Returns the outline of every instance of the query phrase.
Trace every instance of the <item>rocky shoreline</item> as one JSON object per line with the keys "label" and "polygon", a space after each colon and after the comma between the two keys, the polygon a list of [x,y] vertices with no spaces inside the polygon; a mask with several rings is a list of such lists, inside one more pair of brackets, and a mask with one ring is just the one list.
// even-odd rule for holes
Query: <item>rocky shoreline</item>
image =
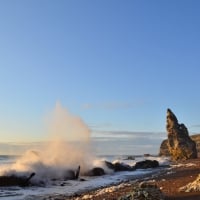
{"label": "rocky shoreline", "polygon": [[[62,200],[79,200],[88,199],[103,200],[101,199],[110,200],[125,200],[138,199],[142,200],[145,199],[145,195],[149,195],[148,198],[150,200],[159,200],[163,199],[168,200],[184,200],[188,199],[193,200],[198,200],[200,195],[200,191],[191,191],[189,192],[181,191],[180,188],[185,186],[189,183],[193,182],[197,178],[200,173],[200,159],[192,159],[176,163],[177,162],[173,162],[170,169],[162,170],[159,173],[138,179],[139,180],[131,180],[125,183],[120,183],[120,184],[107,187],[88,192],[84,192],[81,194],[76,194],[72,197],[57,197],[57,199]],[[132,196],[137,193],[142,195],[140,196]],[[145,184],[148,187],[144,187]]]}
{"label": "rocky shoreline", "polygon": [[186,199],[195,200],[199,199],[200,193],[200,159],[196,157],[198,157],[198,151],[196,143],[190,138],[187,128],[184,124],[179,124],[177,119],[173,112],[169,109],[167,109],[166,123],[167,121],[166,127],[168,135],[168,139],[165,143],[165,145],[161,144],[160,155],[170,156],[173,161],[170,168],[154,175],[145,177],[138,180],[130,180],[129,182],[118,184],[117,186],[113,186],[79,195],[75,195],[69,198],[64,198],[67,199],[74,200],[91,199],[100,200],[104,199],[121,200],[130,200],[134,199],[143,200],[147,199],[150,200],[163,200],[161,199],[170,200],[182,200]]}

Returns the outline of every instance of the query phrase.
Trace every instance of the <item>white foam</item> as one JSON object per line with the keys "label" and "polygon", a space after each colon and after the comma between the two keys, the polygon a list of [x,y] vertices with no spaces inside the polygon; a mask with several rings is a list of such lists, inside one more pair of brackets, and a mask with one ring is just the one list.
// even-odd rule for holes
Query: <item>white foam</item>
{"label": "white foam", "polygon": [[58,102],[55,107],[55,108],[48,116],[46,121],[47,123],[49,139],[50,141],[46,143],[42,146],[40,150],[29,150],[22,155],[13,165],[6,165],[0,169],[0,175],[11,175],[13,174],[17,176],[21,175],[28,176],[33,172],[37,175],[32,179],[36,182],[47,182],[51,179],[61,179],[62,177],[66,177],[69,170],[75,171],[81,165],[81,173],[87,171],[93,167],[93,163],[94,157],[91,145],[90,144],[90,130],[80,117],[72,115],[71,113]]}
{"label": "white foam", "polygon": [[[33,199],[38,199],[43,198],[49,196],[55,196],[56,194],[69,196],[82,191],[87,191],[92,189],[96,189],[100,187],[107,186],[114,184],[119,183],[123,181],[128,180],[128,177],[147,174],[152,172],[152,170],[140,170],[142,171],[137,170],[139,171],[129,172],[124,172],[116,173],[113,175],[107,175],[99,177],[91,178],[87,178],[87,181],[82,181],[84,182],[79,181],[75,181],[71,180],[66,182],[59,181],[55,181],[52,185],[49,185],[45,187],[39,187],[27,188],[23,189],[15,190],[14,191],[10,188],[4,188],[4,194],[9,191],[11,193],[13,192],[13,196],[8,197],[4,197],[5,200],[17,200],[26,199],[26,198],[30,200]],[[65,186],[60,186],[61,182],[66,184]],[[106,192],[106,190],[103,191]]]}

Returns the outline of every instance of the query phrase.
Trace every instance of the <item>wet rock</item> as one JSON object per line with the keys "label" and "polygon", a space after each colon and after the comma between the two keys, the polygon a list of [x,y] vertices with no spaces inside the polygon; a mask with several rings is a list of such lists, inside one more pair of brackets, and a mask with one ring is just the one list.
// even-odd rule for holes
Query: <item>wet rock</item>
{"label": "wet rock", "polygon": [[116,172],[119,171],[133,171],[133,168],[130,166],[123,163],[120,163],[118,162],[114,164],[114,169]]}
{"label": "wet rock", "polygon": [[105,160],[105,165],[110,169],[111,169],[116,172],[119,171],[130,171],[134,170],[131,166],[124,163],[121,163],[117,162],[113,164],[113,163],[106,161]]}
{"label": "wet rock", "polygon": [[135,169],[143,169],[152,168],[159,167],[159,162],[155,160],[144,160],[146,161],[141,161],[136,163],[135,165]]}
{"label": "wet rock", "polygon": [[171,156],[173,160],[184,160],[192,158],[197,158],[197,153],[196,144],[189,136],[188,130],[184,124],[179,124],[177,119],[173,112],[169,109],[167,109],[167,114],[166,127],[168,135],[168,138],[167,143],[170,155]]}
{"label": "wet rock", "polygon": [[122,160],[135,160],[135,157],[133,156],[127,156],[127,157]]}
{"label": "wet rock", "polygon": [[150,182],[144,182],[134,185],[134,186],[131,193],[125,195],[117,199],[122,200],[155,200],[164,200],[165,198],[162,192],[161,191],[154,182],[148,181]]}
{"label": "wet rock", "polygon": [[111,169],[116,172],[121,171],[131,171],[135,169],[129,165],[125,164],[126,163],[121,163],[117,162],[113,164],[113,163],[106,161],[105,160],[105,165],[110,169]]}
{"label": "wet rock", "polygon": [[[77,170],[66,170],[63,176],[63,179],[66,180],[77,180],[79,177],[80,170],[80,166],[78,166]],[[53,178],[55,179],[51,179],[55,181],[56,179],[57,181],[57,178]]]}
{"label": "wet rock", "polygon": [[67,170],[64,175],[64,177],[63,175],[64,180],[75,180],[76,178],[76,172],[73,170]]}
{"label": "wet rock", "polygon": [[110,169],[114,170],[115,172],[115,168],[114,164],[110,163],[112,162],[104,161],[106,166]]}
{"label": "wet rock", "polygon": [[94,168],[90,170],[83,175],[88,176],[101,176],[105,174],[105,172],[103,168],[98,167],[94,167]]}
{"label": "wet rock", "polygon": [[35,174],[36,173],[32,173],[28,178],[26,177],[19,177],[15,175],[7,176],[0,176],[0,186],[19,186],[23,187],[28,186],[30,185],[30,181],[31,179]]}
{"label": "wet rock", "polygon": [[75,179],[78,179],[79,178],[80,170],[80,166],[78,166],[77,170],[75,172]]}

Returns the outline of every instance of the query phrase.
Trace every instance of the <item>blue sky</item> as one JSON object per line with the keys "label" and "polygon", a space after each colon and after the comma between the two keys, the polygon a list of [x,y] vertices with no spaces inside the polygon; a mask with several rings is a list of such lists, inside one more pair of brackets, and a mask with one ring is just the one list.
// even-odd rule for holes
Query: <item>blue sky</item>
{"label": "blue sky", "polygon": [[200,25],[200,15],[199,10],[200,4],[199,0],[171,0],[167,1],[149,0],[136,1],[132,0],[121,1],[117,0],[83,0],[58,0],[41,0],[17,1],[5,0],[0,2],[0,136],[2,142],[15,141],[38,141],[44,139],[44,118],[55,106],[57,100],[73,114],[81,117],[94,133],[100,131],[159,132],[165,132],[165,124],[166,108],[171,108],[177,116],[180,122],[185,123],[191,133],[200,133],[200,121],[199,117],[200,109],[200,86],[199,82],[200,68]]}

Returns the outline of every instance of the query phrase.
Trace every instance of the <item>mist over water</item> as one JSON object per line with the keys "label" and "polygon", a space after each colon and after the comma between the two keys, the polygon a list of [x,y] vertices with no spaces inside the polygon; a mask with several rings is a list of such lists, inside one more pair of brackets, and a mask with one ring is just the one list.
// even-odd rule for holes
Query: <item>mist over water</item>
{"label": "mist over water", "polygon": [[54,139],[64,139],[68,141],[75,141],[88,142],[90,139],[90,131],[88,127],[80,117],[72,115],[66,108],[62,107],[61,103],[59,102],[57,102],[54,110],[50,113],[48,118],[47,121],[48,124],[46,125],[49,127],[49,131],[48,129],[51,138]]}
{"label": "mist over water", "polygon": [[81,168],[81,173],[91,168],[94,158],[93,152],[91,148],[90,141],[90,130],[80,117],[75,116],[69,113],[69,111],[61,105],[61,103],[57,102],[54,110],[48,115],[47,120],[48,133],[49,137],[49,141],[39,150],[29,150],[23,155],[12,165],[0,169],[0,175],[4,174],[8,175],[13,174],[22,174],[20,173],[29,174],[35,171],[37,178],[62,178],[65,174],[67,169],[71,169],[75,170],[80,164]]}
{"label": "mist over water", "polygon": [[76,167],[80,164],[83,171],[89,165],[90,165],[93,159],[93,155],[92,154],[90,136],[91,134],[89,129],[82,119],[69,113],[69,111],[63,107],[58,101],[54,110],[50,115],[49,119],[48,119],[50,139],[51,141],[46,148],[46,156],[52,158],[53,162],[56,161],[56,164],[63,165],[71,167]]}

